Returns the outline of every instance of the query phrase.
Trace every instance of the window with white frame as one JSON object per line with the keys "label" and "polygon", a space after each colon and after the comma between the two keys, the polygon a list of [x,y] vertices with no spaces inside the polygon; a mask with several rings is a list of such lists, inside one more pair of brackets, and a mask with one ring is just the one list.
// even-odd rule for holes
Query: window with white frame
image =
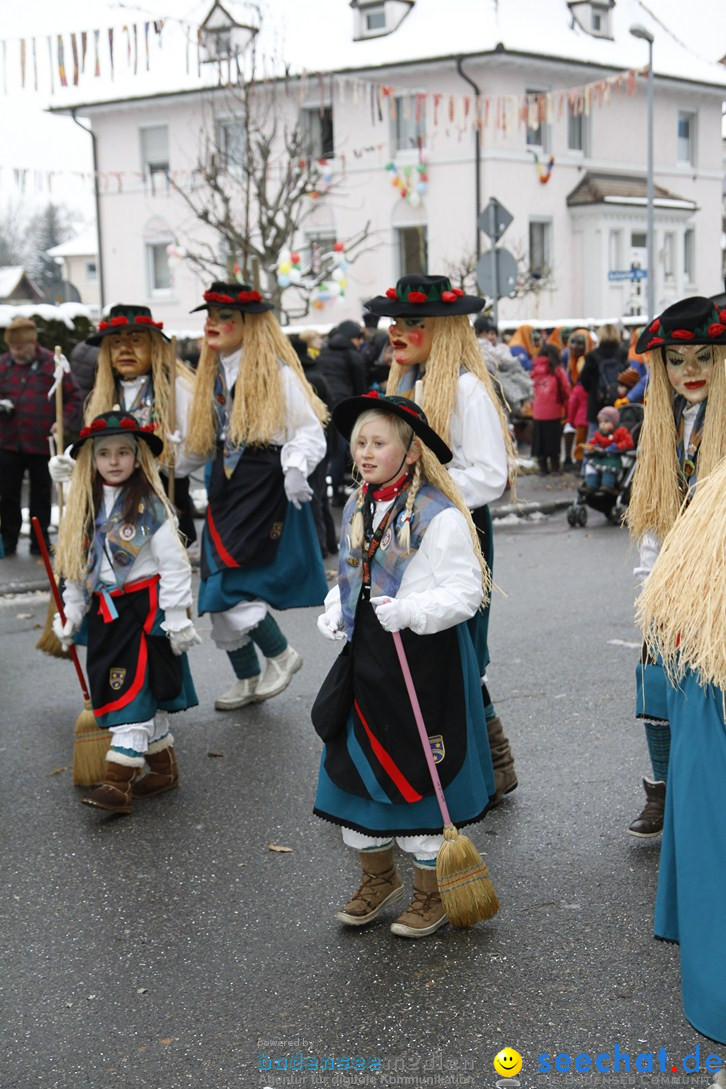
{"label": "window with white frame", "polygon": [[428,246],[427,227],[423,225],[415,226],[400,227],[395,229],[397,249],[398,277],[406,275],[426,275],[428,271]]}
{"label": "window with white frame", "polygon": [[695,279],[695,228],[689,228],[684,231],[683,248],[683,271],[686,282],[693,283]]}
{"label": "window with white frame", "polygon": [[677,137],[677,162],[683,165],[696,166],[696,131],[697,115],[695,111],[681,110],[678,114]]}
{"label": "window with white frame", "polygon": [[607,37],[611,37],[610,10],[610,6],[593,3],[591,7],[590,18],[590,28],[591,32],[594,36]]}
{"label": "window with white frame", "polygon": [[305,108],[301,110],[300,119],[301,134],[303,151],[308,159],[316,160],[332,158],[335,154],[333,116],[333,105],[324,106]]}
{"label": "window with white frame", "polygon": [[306,232],[305,241],[306,254],[303,264],[304,271],[316,276],[323,270],[323,260],[333,249],[337,236],[334,228],[323,228]]}
{"label": "window with white frame", "polygon": [[172,285],[171,273],[167,251],[168,242],[146,243],[147,279],[150,293],[166,293],[170,292]]}
{"label": "window with white frame", "polygon": [[395,97],[395,115],[391,121],[391,130],[392,144],[394,151],[414,150],[420,149],[425,145],[426,135],[425,96],[414,94]]}
{"label": "window with white frame", "polygon": [[568,115],[567,142],[568,150],[586,153],[587,149],[586,145],[588,134],[587,119],[582,108],[578,103],[568,102]]}
{"label": "window with white frame", "polygon": [[546,279],[551,272],[552,236],[552,220],[537,219],[529,221],[529,271],[531,276],[536,279]]}
{"label": "window with white frame", "polygon": [[540,148],[544,151],[549,151],[550,140],[549,125],[546,119],[546,91],[534,89],[527,89],[525,93],[527,104],[527,118],[526,141],[527,146]]}
{"label": "window with white frame", "polygon": [[663,249],[662,253],[663,263],[663,270],[666,281],[672,281],[675,275],[676,255],[676,236],[674,232],[665,232],[663,239]]}
{"label": "window with white frame", "polygon": [[622,231],[617,229],[611,229],[609,233],[609,271],[621,270],[623,268]]}
{"label": "window with white frame", "polygon": [[84,272],[86,282],[96,282],[98,277],[97,265],[97,261],[90,261],[86,262],[85,261]]}
{"label": "window with white frame", "polygon": [[350,0],[350,7],[354,10],[355,22],[355,29],[354,34],[356,39],[362,39],[386,35],[395,31],[413,8],[415,0]]}
{"label": "window with white frame", "polygon": [[164,124],[140,127],[140,139],[142,168],[145,181],[150,181],[153,189],[156,182],[161,181],[167,184],[169,172],[169,143],[168,126]]}
{"label": "window with white frame", "polygon": [[224,118],[215,120],[215,150],[221,167],[231,174],[242,174],[245,168],[247,153],[247,135],[244,123],[240,118]]}
{"label": "window with white frame", "polygon": [[362,28],[366,34],[373,34],[378,33],[386,29],[386,16],[385,9],[383,4],[376,4],[361,9]]}

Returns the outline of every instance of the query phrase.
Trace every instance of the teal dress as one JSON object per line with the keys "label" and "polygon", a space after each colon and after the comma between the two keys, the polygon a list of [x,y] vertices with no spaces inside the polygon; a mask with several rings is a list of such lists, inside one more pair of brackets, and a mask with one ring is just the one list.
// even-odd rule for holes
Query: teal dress
{"label": "teal dress", "polygon": [[665,818],[654,923],[655,937],[680,944],[683,1007],[686,1018],[700,1034],[726,1045],[726,820],[724,816],[724,793],[726,789],[726,692],[713,686],[700,686],[697,676],[689,671],[678,689],[669,686],[668,707],[671,730],[671,747]]}

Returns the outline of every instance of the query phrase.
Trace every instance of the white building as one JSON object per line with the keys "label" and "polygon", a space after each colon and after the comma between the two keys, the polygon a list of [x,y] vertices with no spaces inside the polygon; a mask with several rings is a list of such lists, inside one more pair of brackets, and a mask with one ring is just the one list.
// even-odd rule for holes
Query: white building
{"label": "white building", "polygon": [[99,308],[99,288],[97,242],[97,233],[95,227],[89,228],[72,238],[48,250],[47,255],[62,264],[63,279],[73,285],[78,291],[81,302],[93,308]]}
{"label": "white building", "polygon": [[[314,4],[269,0],[263,6],[199,1],[195,5],[196,25],[207,25],[206,50],[227,50],[230,32],[238,37],[235,63],[173,65],[163,78],[126,80],[122,96],[78,103],[75,112],[90,119],[97,141],[105,302],[146,302],[167,328],[180,332],[199,328],[198,318],[187,316],[211,278],[198,275],[182,253],[203,241],[221,255],[220,242],[192,217],[172,184],[191,187],[200,150],[213,132],[233,150],[244,140],[244,118],[234,111],[237,92],[218,83],[248,73],[252,53],[274,96],[277,123],[293,125],[301,114],[324,175],[339,185],[335,197],[310,200],[309,214],[290,246],[307,258],[312,245],[348,239],[370,220],[371,249],[348,267],[345,297],[322,302],[314,317],[323,323],[360,315],[362,301],[392,285],[406,271],[450,272],[490,244],[476,229],[476,212],[495,196],[514,217],[500,244],[512,251],[534,292],[500,302],[500,318],[597,318],[645,311],[645,282],[631,279],[631,269],[646,266],[646,43],[629,33],[639,23],[654,37],[655,309],[689,293],[713,294],[721,289],[722,160],[721,111],[726,92],[726,67],[697,58],[636,0],[456,0],[446,6],[435,0],[317,0]],[[722,55],[726,16],[715,12],[702,46]]]}

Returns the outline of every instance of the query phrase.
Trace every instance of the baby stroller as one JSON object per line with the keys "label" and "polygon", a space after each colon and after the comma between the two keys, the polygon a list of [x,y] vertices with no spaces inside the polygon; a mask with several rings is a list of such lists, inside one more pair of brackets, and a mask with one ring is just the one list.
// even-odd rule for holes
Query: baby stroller
{"label": "baby stroller", "polygon": [[620,525],[630,499],[630,493],[637,460],[637,449],[639,436],[642,425],[644,408],[642,404],[633,404],[624,405],[620,410],[620,424],[630,432],[634,444],[633,448],[621,454],[621,468],[617,478],[614,492],[602,489],[592,491],[585,485],[584,477],[579,487],[576,498],[567,511],[567,520],[570,527],[586,526],[588,518],[588,507],[600,512],[614,525]]}

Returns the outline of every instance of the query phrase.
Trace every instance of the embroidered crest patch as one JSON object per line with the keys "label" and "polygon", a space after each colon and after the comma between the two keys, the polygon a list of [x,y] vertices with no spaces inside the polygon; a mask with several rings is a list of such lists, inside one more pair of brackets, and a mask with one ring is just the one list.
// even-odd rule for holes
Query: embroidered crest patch
{"label": "embroidered crest patch", "polygon": [[392,538],[392,531],[390,525],[386,530],[381,539],[380,546],[381,550],[384,551],[388,548],[391,542]]}
{"label": "embroidered crest patch", "polygon": [[442,735],[428,736],[429,741],[435,765],[441,763],[445,757],[445,749],[444,740]]}
{"label": "embroidered crest patch", "polygon": [[119,533],[122,539],[126,541],[129,541],[133,539],[135,535],[135,527],[130,524],[125,524],[120,527]]}
{"label": "embroidered crest patch", "polygon": [[277,540],[281,535],[283,527],[283,521],[279,521],[272,524],[269,535],[272,540]]}
{"label": "embroidered crest patch", "polygon": [[127,670],[119,667],[112,667],[109,672],[109,685],[112,690],[119,691],[123,686]]}

